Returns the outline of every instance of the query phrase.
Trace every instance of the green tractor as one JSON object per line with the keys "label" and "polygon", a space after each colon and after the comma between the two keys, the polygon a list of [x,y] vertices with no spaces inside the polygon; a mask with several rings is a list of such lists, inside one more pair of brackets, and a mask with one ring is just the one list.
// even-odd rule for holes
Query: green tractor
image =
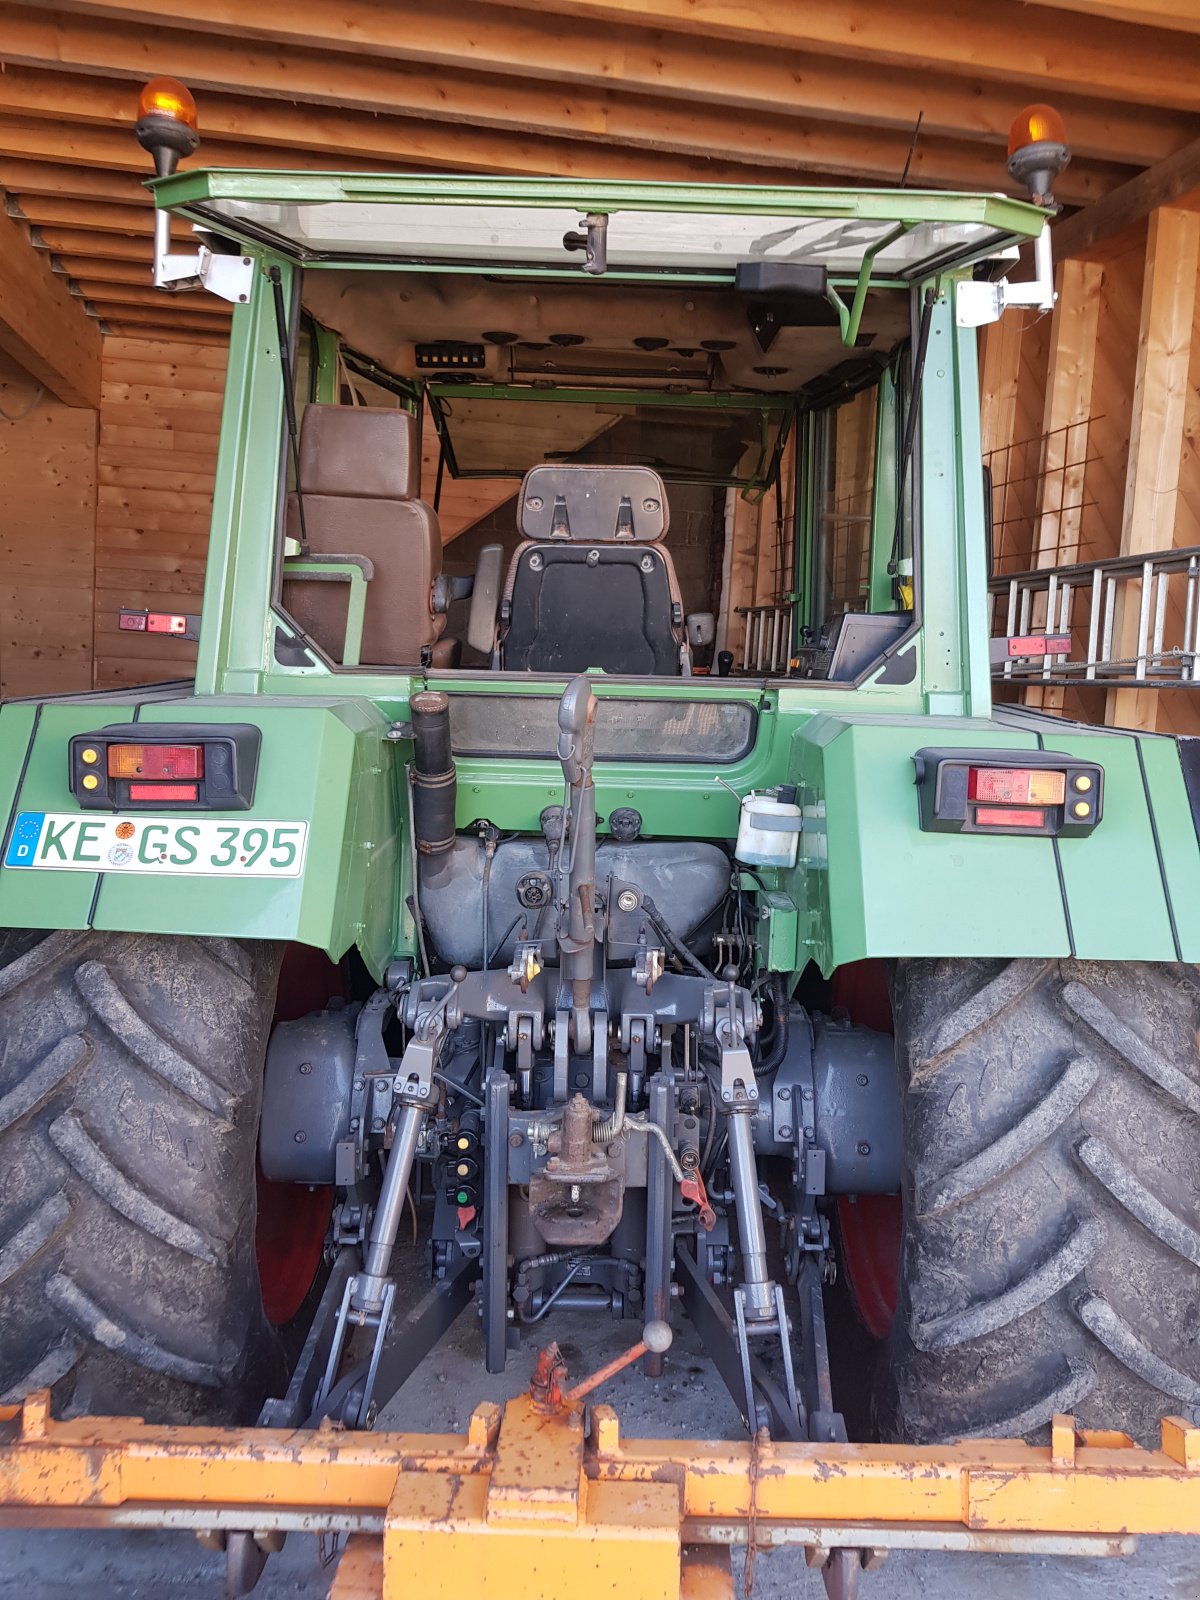
{"label": "green tractor", "polygon": [[[193,140],[184,105],[159,95],[138,126],[159,163],[156,281],[223,294],[235,308],[202,618],[129,613],[122,624],[199,638],[195,681],[4,703],[0,731],[0,1392],[51,1389],[57,1414],[363,1429],[460,1314],[479,1318],[482,1362],[495,1373],[567,1307],[644,1326],[647,1377],[665,1370],[672,1319],[688,1316],[754,1436],[836,1443],[847,1431],[829,1373],[823,1293],[840,1272],[874,1340],[873,1423],[885,1440],[1038,1435],[1058,1412],[1144,1440],[1200,1407],[1200,848],[1200,752],[1189,741],[1085,726],[991,698],[988,517],[980,458],[976,326],[1010,304],[1052,304],[1046,208],[991,195],[172,170]],[[739,620],[729,599],[754,518],[769,518],[778,538],[776,602]],[[476,479],[497,510],[444,548],[437,501]],[[414,1301],[390,1264],[408,1205],[427,1245],[428,1290]],[[1022,169],[1041,198],[1062,152],[1042,141]],[[1035,280],[1004,279],[1024,241],[1035,241]],[[171,253],[170,216],[198,230],[195,254]],[[421,498],[422,456],[436,461],[436,492]]]}

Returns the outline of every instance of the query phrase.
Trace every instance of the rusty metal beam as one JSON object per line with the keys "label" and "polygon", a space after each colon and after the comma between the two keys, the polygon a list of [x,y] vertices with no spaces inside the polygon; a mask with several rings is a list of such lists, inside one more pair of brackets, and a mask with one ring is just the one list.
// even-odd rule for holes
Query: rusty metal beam
{"label": "rusty metal beam", "polygon": [[598,1577],[617,1583],[626,1600],[658,1600],[681,1589],[681,1552],[686,1545],[799,1542],[815,1547],[818,1560],[844,1546],[1123,1552],[1135,1533],[1200,1533],[1200,1430],[1177,1418],[1164,1419],[1160,1450],[1141,1450],[1123,1435],[1078,1430],[1070,1417],[1055,1417],[1049,1447],[990,1440],[935,1446],[776,1443],[769,1441],[622,1440],[615,1411],[597,1405],[588,1437],[578,1409],[541,1410],[526,1396],[477,1408],[464,1435],[152,1427],[131,1419],[51,1420],[46,1390],[0,1410],[0,1525],[334,1530],[382,1538],[382,1561],[369,1551],[356,1559],[363,1573],[380,1575],[379,1595],[449,1600],[485,1571],[495,1592],[505,1592],[504,1573],[528,1600],[595,1593]]}

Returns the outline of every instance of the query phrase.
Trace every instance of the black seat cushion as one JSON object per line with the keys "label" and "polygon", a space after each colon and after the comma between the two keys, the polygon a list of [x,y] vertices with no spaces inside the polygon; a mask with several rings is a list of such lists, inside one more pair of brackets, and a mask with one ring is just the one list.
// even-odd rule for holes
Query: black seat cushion
{"label": "black seat cushion", "polygon": [[663,554],[650,544],[594,546],[561,543],[536,545],[521,554],[512,585],[510,616],[503,644],[503,665],[506,670],[573,673],[595,668],[611,673],[668,676],[680,674],[680,645],[675,630],[671,587]]}

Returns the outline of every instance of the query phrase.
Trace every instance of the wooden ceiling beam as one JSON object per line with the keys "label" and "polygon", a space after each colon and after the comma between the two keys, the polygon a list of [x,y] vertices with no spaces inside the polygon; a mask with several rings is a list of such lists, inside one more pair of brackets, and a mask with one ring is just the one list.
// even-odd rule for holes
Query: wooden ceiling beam
{"label": "wooden ceiling beam", "polygon": [[183,314],[201,319],[228,320],[232,309],[229,303],[202,290],[180,294],[148,287],[133,287],[123,283],[109,283],[92,280],[72,280],[75,296],[96,304],[110,303],[153,308],[161,315],[165,315],[164,302],[172,302]]}
{"label": "wooden ceiling beam", "polygon": [[1089,17],[1098,16],[1113,20],[1160,28],[1179,29],[1200,34],[1200,13],[1194,0],[1028,0],[1033,4],[1085,14]]}
{"label": "wooden ceiling beam", "polygon": [[104,322],[141,323],[157,326],[168,326],[178,329],[177,336],[181,336],[184,328],[199,332],[225,332],[225,325],[214,320],[179,309],[179,301],[171,301],[164,307],[151,306],[147,307],[134,304],[127,304],[118,306],[96,305],[95,310]]}
{"label": "wooden ceiling beam", "polygon": [[779,4],[777,0],[480,0],[494,7],[658,28],[756,44],[766,49],[816,50],[857,60],[891,63],[922,74],[929,69],[980,74],[1020,86],[1023,100],[1034,100],[1063,91],[1200,112],[1200,40],[1191,35],[1089,15],[1086,27],[1075,17],[1040,8],[1034,14],[1019,0],[994,0],[964,8],[960,0],[923,0],[918,15],[890,0],[857,0],[853,7],[833,0],[812,0],[805,4]]}
{"label": "wooden ceiling beam", "polygon": [[1099,201],[1052,227],[1053,249],[1059,258],[1085,255],[1108,239],[1144,218],[1160,206],[1182,199],[1200,188],[1200,139],[1196,139],[1172,156],[1137,176]]}
{"label": "wooden ceiling beam", "polygon": [[[112,127],[82,123],[66,123],[52,116],[17,116],[0,114],[0,155],[16,159],[47,160],[70,165],[127,172],[142,180],[152,170],[146,153],[137,145],[130,126]],[[337,153],[273,147],[206,137],[199,156],[181,164],[181,170],[187,170],[188,165],[234,167],[247,165],[251,159],[260,166],[279,169],[337,170]],[[362,157],[356,161],[356,170],[388,170],[394,163]]]}
{"label": "wooden ceiling beam", "polygon": [[[350,166],[361,152],[377,158],[390,152],[400,165],[411,155],[444,168],[569,176],[702,179],[753,183],[784,172],[789,182],[856,177],[872,183],[897,180],[911,144],[908,132],[737,116],[736,127],[717,127],[685,117],[694,154],[631,148],[632,134],[618,125],[592,143],[475,126],[470,105],[455,106],[451,122],[433,122],[209,93],[201,103],[201,124],[225,135],[234,132],[247,141],[343,151]],[[129,122],[134,105],[121,84],[104,78],[9,66],[0,76],[0,110],[27,114],[33,109],[72,121]],[[910,172],[916,185],[995,188],[1000,160],[989,146],[930,138],[919,141]],[[1078,205],[1099,197],[1128,177],[1129,169],[1110,164],[1074,162],[1056,185],[1062,201]],[[719,148],[725,160],[718,161],[699,153]]]}
{"label": "wooden ceiling beam", "polygon": [[49,262],[33,248],[18,221],[0,212],[0,348],[60,400],[71,406],[99,408],[101,376],[100,335],[62,280],[52,272]]}
{"label": "wooden ceiling beam", "polygon": [[115,261],[139,263],[148,274],[151,270],[152,253],[142,237],[51,224],[44,227],[35,225],[30,228],[30,242],[39,250],[57,252],[64,254],[84,254]]}
{"label": "wooden ceiling beam", "polygon": [[[528,128],[507,133],[453,121],[441,123],[221,95],[207,95],[202,108],[203,125],[222,138],[236,137],[250,145],[271,145],[341,153],[344,166],[355,166],[361,156],[403,167],[410,161],[449,170],[562,176],[747,182],[762,181],[756,166],[698,155],[688,157],[629,149],[601,140],[586,142],[545,137]],[[0,72],[0,113],[43,116],[71,122],[132,127],[136,103],[125,82],[11,66]],[[785,156],[769,163],[776,170],[789,164]],[[248,149],[242,165],[253,163]]]}
{"label": "wooden ceiling beam", "polygon": [[[170,324],[132,324],[117,318],[104,320],[103,331],[105,338],[141,340],[156,342],[178,342],[181,338],[180,329]],[[224,332],[218,334],[192,329],[181,337],[188,343],[197,343],[222,349],[228,345],[228,334]]]}
{"label": "wooden ceiling beam", "polygon": [[[70,0],[71,19],[43,19],[32,29],[10,14],[3,30],[6,50],[28,52],[27,59],[96,68],[101,62],[136,77],[167,61],[194,86],[229,87],[232,76],[265,92],[391,112],[406,94],[434,95],[476,73],[553,85],[536,91],[535,115],[565,102],[577,128],[590,116],[603,122],[613,94],[652,96],[651,107],[680,99],[692,114],[703,104],[705,122],[717,107],[759,111],[778,118],[797,115],[911,130],[921,113],[926,135],[1004,140],[1020,100],[1009,85],[990,82],[983,72],[898,74],[888,66],[677,33],[666,51],[660,33],[571,16],[551,29],[520,12],[504,13],[472,0],[455,7],[455,27],[422,0],[394,0],[384,8],[368,0],[341,0],[335,10],[324,0],[296,0],[285,7],[247,10],[241,0],[193,0],[181,22],[188,32],[154,29],[165,20],[158,0]],[[1078,155],[1146,166],[1170,153],[1188,136],[1188,119],[1176,111],[1069,97],[1061,103]],[[504,82],[515,112],[524,84]],[[607,95],[594,103],[578,94],[578,84]],[[58,52],[37,43],[54,30]]]}
{"label": "wooden ceiling beam", "polygon": [[55,273],[77,280],[102,281],[112,284],[120,283],[152,290],[152,268],[148,257],[141,261],[117,259],[96,254],[66,255],[50,252],[50,264]]}
{"label": "wooden ceiling beam", "polygon": [[[91,232],[118,233],[149,238],[153,232],[153,214],[151,209],[94,200],[41,195],[10,196],[5,203],[10,216],[17,216],[34,227],[59,226]],[[185,236],[180,228],[180,239]]]}
{"label": "wooden ceiling beam", "polygon": [[116,173],[96,168],[77,168],[71,162],[39,161],[7,158],[0,148],[0,186],[16,194],[35,195],[56,195],[112,201],[134,205],[151,205],[150,194],[132,174]]}

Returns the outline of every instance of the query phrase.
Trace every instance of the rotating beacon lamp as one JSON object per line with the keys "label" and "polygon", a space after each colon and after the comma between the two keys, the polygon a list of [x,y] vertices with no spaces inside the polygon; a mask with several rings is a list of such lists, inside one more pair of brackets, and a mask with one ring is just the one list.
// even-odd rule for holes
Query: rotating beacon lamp
{"label": "rotating beacon lamp", "polygon": [[[1055,206],[1051,185],[1072,158],[1063,120],[1055,108],[1041,103],[1024,107],[1011,124],[1006,167],[1011,179],[1027,187],[1032,203],[1049,211]],[[1048,218],[1033,243],[1035,273],[1032,282],[1011,283],[1007,280],[959,282],[956,294],[956,319],[959,326],[976,326],[997,321],[1008,306],[1033,307],[1044,312],[1052,309],[1055,301],[1054,276]]]}
{"label": "rotating beacon lamp", "polygon": [[[180,159],[194,154],[200,143],[196,103],[188,88],[176,79],[163,76],[149,80],[139,95],[134,133],[140,145],[153,157],[156,179],[168,178],[175,172]],[[248,300],[253,266],[249,257],[219,254],[202,242],[195,255],[171,254],[170,211],[157,206],[155,211],[153,280],[155,287],[176,290],[203,287],[234,303]]]}

